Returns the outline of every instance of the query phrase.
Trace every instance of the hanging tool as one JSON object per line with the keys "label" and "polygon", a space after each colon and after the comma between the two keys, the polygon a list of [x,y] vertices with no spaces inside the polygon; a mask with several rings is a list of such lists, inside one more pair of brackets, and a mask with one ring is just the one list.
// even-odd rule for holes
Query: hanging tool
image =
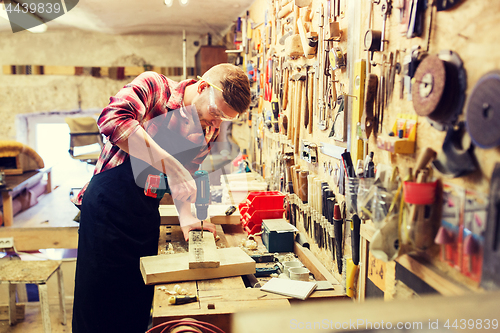
{"label": "hanging tool", "polygon": [[330,57],[329,61],[331,69],[334,70],[338,69],[342,69],[346,67],[345,59],[344,55],[342,51],[339,47],[334,47],[329,53],[329,57]]}
{"label": "hanging tool", "polygon": [[491,177],[490,186],[490,191],[487,222],[485,236],[483,269],[482,274],[481,287],[487,290],[497,290],[500,286],[500,163],[496,163]]}
{"label": "hanging tool", "polygon": [[423,29],[423,25],[424,17],[426,6],[426,1],[422,0],[412,0],[410,11],[409,21],[407,33],[406,35],[408,39],[421,36]]}
{"label": "hanging tool", "polygon": [[414,82],[411,93],[414,108],[416,113],[421,116],[427,116],[432,125],[437,129],[443,131],[449,126],[454,124],[462,110],[465,99],[466,77],[462,62],[458,54],[450,50],[443,50],[437,55],[427,55],[419,64],[414,75]]}
{"label": "hanging tool", "polygon": [[335,250],[337,266],[340,275],[342,272],[343,261],[342,263],[343,253],[342,245],[343,239],[343,234],[342,230],[343,226],[343,220],[341,215],[340,206],[339,204],[335,204],[334,208],[333,219],[335,239]]}
{"label": "hanging tool", "polygon": [[438,11],[442,11],[447,10],[452,8],[461,2],[461,0],[439,0],[441,1],[437,1],[436,5]]}
{"label": "hanging tool", "polygon": [[385,33],[387,17],[390,15],[391,8],[391,4],[390,0],[382,0],[381,5],[381,12],[383,20],[383,25],[381,33],[381,38],[380,51],[384,52],[385,47],[385,43],[387,42],[385,39]]}
{"label": "hanging tool", "polygon": [[359,264],[360,254],[360,229],[361,221],[358,215],[354,214],[351,219],[350,223],[351,233],[352,258],[354,265],[358,265]]}
{"label": "hanging tool", "polygon": [[329,47],[328,41],[326,41],[323,69],[323,97],[320,103],[320,107],[319,122],[318,127],[321,131],[328,129],[328,123],[326,114],[327,112],[327,104],[324,99],[327,98],[328,94],[329,80],[331,79],[329,61]]}
{"label": "hanging tool", "polygon": [[381,129],[382,125],[384,108],[385,104],[385,89],[386,85],[385,84],[386,80],[385,73],[386,55],[382,53],[382,61],[381,68],[380,81],[378,87],[377,103],[376,124],[374,128],[374,134],[376,137],[378,133],[381,133]]}
{"label": "hanging tool", "polygon": [[307,100],[308,108],[307,106],[308,114],[308,126],[307,124],[309,134],[313,134],[312,133],[313,126],[312,128],[313,121],[314,95],[314,72],[309,71],[308,74],[308,79],[307,88],[308,86]]}
{"label": "hanging tool", "polygon": [[201,234],[203,238],[203,222],[208,216],[208,209],[210,201],[210,188],[208,172],[204,170],[199,170],[194,173],[194,177],[196,184],[197,188],[197,192],[195,204],[196,210],[196,216],[201,222]]}
{"label": "hanging tool", "polygon": [[474,87],[468,100],[466,114],[466,120],[467,130],[473,141],[477,146],[486,149],[495,147],[500,145],[500,70],[495,70],[487,73],[481,77]]}
{"label": "hanging tool", "polygon": [[378,85],[378,76],[374,74],[369,74],[366,80],[365,99],[365,103],[361,120],[361,128],[364,133],[364,138],[369,139],[372,132],[376,124],[376,121],[374,115],[374,107]]}
{"label": "hanging tool", "polygon": [[309,122],[313,120],[311,119],[310,118],[310,105],[309,101],[311,97],[309,94],[310,93],[310,89],[309,89],[312,84],[312,82],[310,82],[309,74],[306,67],[305,87],[305,98],[304,105],[305,103],[304,120],[304,127],[307,129],[309,125]]}
{"label": "hanging tool", "polygon": [[474,152],[474,147],[469,136],[465,131],[465,126],[463,122],[461,122],[456,126],[450,127],[443,142],[442,150],[438,153],[437,157],[433,162],[433,166],[440,172],[455,178],[469,174],[477,170],[477,161]]}

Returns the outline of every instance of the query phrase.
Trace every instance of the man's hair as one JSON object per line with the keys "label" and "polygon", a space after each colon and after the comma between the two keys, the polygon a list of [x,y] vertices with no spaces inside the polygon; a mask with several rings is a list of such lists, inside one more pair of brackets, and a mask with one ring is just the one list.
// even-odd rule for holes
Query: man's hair
{"label": "man's hair", "polygon": [[206,72],[203,76],[204,79],[213,80],[215,84],[219,83],[223,91],[223,97],[226,103],[233,109],[240,114],[246,111],[249,107],[251,101],[250,86],[248,78],[245,72],[240,67],[227,63],[215,65]]}

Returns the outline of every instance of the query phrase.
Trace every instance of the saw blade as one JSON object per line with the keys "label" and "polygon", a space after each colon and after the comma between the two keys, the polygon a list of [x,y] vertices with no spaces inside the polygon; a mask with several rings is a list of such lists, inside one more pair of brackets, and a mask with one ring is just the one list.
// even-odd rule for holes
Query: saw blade
{"label": "saw blade", "polygon": [[484,75],[476,84],[469,98],[466,110],[466,120],[467,130],[473,141],[476,145],[482,148],[491,148],[500,145],[500,70],[495,70]]}

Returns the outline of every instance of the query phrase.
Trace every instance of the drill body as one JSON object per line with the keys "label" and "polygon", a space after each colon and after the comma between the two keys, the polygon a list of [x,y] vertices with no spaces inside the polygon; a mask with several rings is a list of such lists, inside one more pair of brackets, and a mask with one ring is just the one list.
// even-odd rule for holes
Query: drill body
{"label": "drill body", "polygon": [[210,189],[208,172],[204,170],[199,170],[195,172],[194,177],[196,184],[197,188],[197,192],[195,204],[196,212],[196,216],[201,222],[201,229],[203,233],[203,222],[208,216],[208,209],[210,201]]}

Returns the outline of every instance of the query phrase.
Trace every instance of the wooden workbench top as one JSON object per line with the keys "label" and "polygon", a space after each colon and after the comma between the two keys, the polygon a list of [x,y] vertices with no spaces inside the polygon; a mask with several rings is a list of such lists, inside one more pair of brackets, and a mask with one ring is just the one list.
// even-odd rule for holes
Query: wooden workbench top
{"label": "wooden workbench top", "polygon": [[[153,325],[155,326],[163,322],[188,317],[211,323],[229,333],[233,313],[249,309],[281,309],[290,307],[289,297],[279,295],[262,291],[258,288],[247,288],[242,277],[234,277],[173,283],[156,285],[155,290],[153,309]],[[158,250],[159,254],[167,253],[170,243],[174,253],[183,253],[188,252],[188,243],[184,241],[180,227],[176,225],[161,225],[160,230],[160,236]],[[217,237],[216,244],[219,248],[230,247],[238,247],[246,237],[241,225],[216,225]],[[200,301],[181,305],[170,305],[168,299],[177,284],[190,295],[196,295]],[[334,290],[316,291],[311,294],[310,299],[330,297],[346,297],[343,289],[337,282]],[[245,250],[249,255],[265,253],[266,249],[259,237],[254,237],[259,246],[256,251]],[[269,278],[258,278],[262,286]]]}

